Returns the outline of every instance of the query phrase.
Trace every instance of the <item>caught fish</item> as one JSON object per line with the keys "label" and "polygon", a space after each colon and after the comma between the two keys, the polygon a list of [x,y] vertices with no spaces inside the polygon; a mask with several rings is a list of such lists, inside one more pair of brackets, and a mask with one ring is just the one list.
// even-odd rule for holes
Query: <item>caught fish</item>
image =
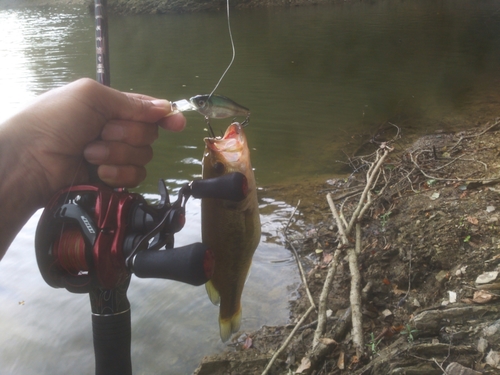
{"label": "caught fish", "polygon": [[218,95],[198,95],[190,98],[189,102],[194,106],[196,111],[208,118],[215,118],[219,119],[238,116],[245,116],[248,118],[250,115],[250,110],[247,108],[242,106],[230,99],[226,97]]}
{"label": "caught fish", "polygon": [[250,154],[243,128],[238,122],[234,122],[228,128],[223,137],[208,137],[204,139],[206,145],[203,160],[203,179],[216,177],[233,172],[241,172],[246,176],[248,184],[248,194],[244,200],[236,202],[221,199],[207,198],[202,199],[202,242],[208,246],[214,252],[215,260],[215,267],[212,279],[206,283],[206,290],[212,303],[220,306],[219,317],[220,336],[223,342],[227,341],[233,333],[237,332],[240,327],[242,311],[240,299],[252,260],[253,255],[260,240],[261,229],[255,180],[250,160]]}

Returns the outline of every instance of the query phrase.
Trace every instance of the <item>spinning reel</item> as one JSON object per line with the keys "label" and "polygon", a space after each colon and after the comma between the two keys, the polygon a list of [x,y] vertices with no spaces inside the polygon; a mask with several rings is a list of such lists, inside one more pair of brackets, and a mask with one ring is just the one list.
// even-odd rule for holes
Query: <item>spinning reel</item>
{"label": "spinning reel", "polygon": [[90,293],[92,283],[103,289],[115,289],[127,281],[132,273],[141,278],[166,278],[198,286],[209,280],[213,272],[214,260],[212,252],[203,244],[197,243],[174,249],[174,234],[180,231],[185,223],[185,204],[190,196],[197,198],[219,198],[238,201],[244,198],[247,192],[247,181],[242,173],[233,173],[212,179],[192,181],[181,188],[176,201],[170,204],[168,191],[162,179],[159,183],[160,201],[155,205],[149,204],[140,194],[128,192],[122,189],[115,190],[103,185],[86,185],[74,186],[60,191],[54,196],[46,207],[37,227],[35,243],[37,261],[44,280],[52,287],[65,288],[72,293]]}

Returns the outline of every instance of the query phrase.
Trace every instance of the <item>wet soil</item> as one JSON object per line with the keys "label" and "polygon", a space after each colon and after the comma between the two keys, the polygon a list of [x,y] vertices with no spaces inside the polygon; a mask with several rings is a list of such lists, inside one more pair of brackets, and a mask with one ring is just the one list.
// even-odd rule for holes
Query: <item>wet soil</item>
{"label": "wet soil", "polygon": [[[487,281],[486,286],[475,280],[484,273],[500,270],[500,125],[493,115],[483,113],[480,120],[468,124],[467,130],[456,132],[441,132],[416,139],[411,143],[398,143],[384,167],[387,187],[362,221],[362,250],[358,260],[362,286],[370,285],[362,305],[365,350],[362,356],[356,355],[351,338],[347,310],[349,306],[350,273],[346,258],[341,260],[327,302],[330,315],[325,336],[336,340],[319,360],[303,371],[300,366],[303,358],[309,356],[317,318],[316,311],[310,315],[271,368],[268,374],[443,374],[448,366],[447,374],[500,374],[500,278]],[[266,188],[262,193],[293,205],[301,200],[287,233],[307,271],[307,283],[317,304],[333,252],[338,247],[337,228],[325,197],[328,192],[338,199],[334,202],[348,215],[360,195],[345,199],[344,194],[363,188],[365,170],[361,169],[347,176]],[[302,285],[298,298],[291,302],[290,324],[236,334],[225,353],[205,358],[194,374],[200,375],[245,374],[261,374],[272,356],[282,344],[310,305]],[[381,146],[375,142],[358,150],[366,152]]]}

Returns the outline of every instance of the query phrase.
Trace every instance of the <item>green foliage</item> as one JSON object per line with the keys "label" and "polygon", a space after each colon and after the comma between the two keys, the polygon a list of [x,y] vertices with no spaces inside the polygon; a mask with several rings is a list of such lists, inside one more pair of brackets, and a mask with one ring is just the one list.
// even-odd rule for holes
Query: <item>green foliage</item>
{"label": "green foliage", "polygon": [[369,347],[373,355],[377,354],[378,350],[378,346],[382,340],[383,339],[376,340],[373,331],[370,335],[371,339],[369,343],[365,345]]}
{"label": "green foliage", "polygon": [[380,215],[379,218],[380,218],[382,227],[385,227],[386,223],[387,224],[389,217],[392,213],[392,211],[389,211],[385,213]]}
{"label": "green foliage", "polygon": [[403,335],[407,335],[407,337],[408,343],[412,344],[414,341],[414,339],[413,334],[419,331],[418,330],[413,328],[411,328],[413,327],[409,324],[408,323],[403,331],[401,331],[402,336]]}

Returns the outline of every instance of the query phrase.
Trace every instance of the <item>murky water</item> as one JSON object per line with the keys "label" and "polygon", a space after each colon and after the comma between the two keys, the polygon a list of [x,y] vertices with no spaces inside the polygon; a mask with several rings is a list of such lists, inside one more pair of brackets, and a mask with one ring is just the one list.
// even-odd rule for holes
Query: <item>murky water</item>
{"label": "murky water", "polygon": [[[236,45],[236,61],[217,91],[252,109],[251,123],[247,131],[259,186],[327,175],[340,170],[334,160],[354,147],[353,135],[370,134],[387,121],[400,124],[405,132],[421,133],[461,123],[468,125],[473,117],[496,114],[491,108],[499,102],[497,92],[500,76],[500,3],[493,1],[456,0],[452,1],[381,1],[370,4],[358,2],[341,6],[241,11],[232,13],[233,33]],[[94,370],[88,298],[48,287],[41,278],[34,258],[33,237],[39,212],[22,231],[0,265],[0,374],[91,374]],[[224,12],[206,14],[123,17],[110,18],[112,87],[175,100],[211,91],[232,56]],[[81,9],[64,7],[0,12],[0,121],[43,91],[84,76],[95,77],[93,20]],[[224,348],[218,338],[217,309],[209,303],[204,290],[162,280],[133,279],[129,291],[133,323],[132,356],[135,374],[186,374],[192,371],[201,357]],[[263,235],[244,294],[243,329],[253,330],[264,324],[279,324],[287,320],[287,300],[291,292],[289,285],[298,282],[293,260],[276,238],[296,202],[277,202],[261,191]],[[164,178],[172,192],[185,182],[200,176],[205,121],[199,114],[188,113],[188,127],[182,134],[163,133],[155,145],[155,159],[150,163],[148,178],[137,190],[154,199],[158,178]],[[200,240],[199,201],[189,201],[186,228],[176,236],[178,246]],[[214,128],[222,132],[228,121],[213,121]]]}

